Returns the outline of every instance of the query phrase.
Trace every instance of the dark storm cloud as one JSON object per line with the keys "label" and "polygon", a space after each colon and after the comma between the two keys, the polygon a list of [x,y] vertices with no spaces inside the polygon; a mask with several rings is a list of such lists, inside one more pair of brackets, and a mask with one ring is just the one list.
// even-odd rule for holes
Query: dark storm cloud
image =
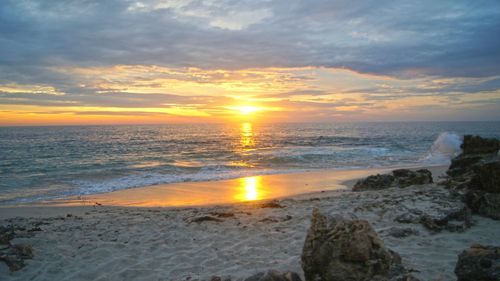
{"label": "dark storm cloud", "polygon": [[53,75],[40,73],[40,67],[68,65],[73,66],[106,66],[118,64],[153,64],[171,67],[188,66],[234,69],[253,67],[286,67],[309,66],[343,67],[362,72],[403,77],[422,75],[481,77],[500,75],[500,35],[500,2],[495,0],[481,1],[326,1],[183,1],[76,1],[6,1],[0,5],[0,80],[19,81],[53,79],[61,79]]}

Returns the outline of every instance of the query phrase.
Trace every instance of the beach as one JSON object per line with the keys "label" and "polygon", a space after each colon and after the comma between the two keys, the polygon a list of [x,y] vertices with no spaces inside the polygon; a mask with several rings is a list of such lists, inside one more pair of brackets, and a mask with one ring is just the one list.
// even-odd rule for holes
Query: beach
{"label": "beach", "polygon": [[[335,188],[328,190],[320,186],[313,192],[284,196],[276,200],[265,199],[238,203],[212,204],[207,201],[205,206],[170,207],[144,206],[142,199],[137,206],[127,203],[120,205],[124,197],[118,192],[117,200],[112,200],[113,192],[93,197],[84,204],[76,204],[70,200],[68,206],[60,203],[25,206],[1,207],[0,212],[2,219],[1,224],[14,224],[24,229],[25,234],[14,239],[16,243],[26,242],[32,244],[34,256],[20,271],[10,272],[5,264],[0,264],[0,274],[3,280],[210,280],[211,276],[225,276],[239,281],[257,272],[272,269],[296,272],[303,276],[300,261],[300,256],[314,207],[330,214],[353,214],[358,218],[368,220],[387,246],[401,255],[403,263],[414,275],[422,280],[456,280],[453,271],[459,252],[474,243],[495,244],[500,230],[500,222],[473,215],[475,226],[462,232],[432,231],[419,224],[406,224],[395,222],[395,218],[414,208],[429,212],[459,204],[448,198],[446,190],[433,184],[407,187],[403,189],[396,187],[377,191],[353,192],[349,189],[360,175],[358,171],[331,183]],[[446,170],[446,166],[430,167],[436,180]],[[159,187],[148,187],[143,189],[132,189],[128,195],[138,194]],[[302,177],[297,180],[304,184],[304,175],[290,174],[285,177]],[[395,235],[399,230],[409,230],[409,235]],[[227,180],[209,184],[228,184]],[[313,174],[311,182],[321,175]],[[283,180],[284,175],[276,175],[277,179]],[[106,200],[95,201],[100,196]],[[323,171],[325,178],[329,171]],[[108,205],[104,202],[115,202]]]}

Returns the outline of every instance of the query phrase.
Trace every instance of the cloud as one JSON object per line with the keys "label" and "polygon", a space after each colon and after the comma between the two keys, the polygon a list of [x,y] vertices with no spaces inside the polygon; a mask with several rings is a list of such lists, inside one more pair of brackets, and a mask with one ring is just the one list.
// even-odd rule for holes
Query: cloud
{"label": "cloud", "polygon": [[370,121],[376,111],[424,114],[421,108],[427,106],[425,117],[447,114],[443,108],[452,107],[472,111],[463,116],[479,116],[482,110],[490,113],[499,108],[500,62],[500,2],[495,0],[414,1],[372,0],[365,1],[247,0],[111,0],[107,1],[5,0],[0,7],[0,109],[11,109],[15,107],[46,107],[48,113],[75,111],[82,115],[104,114],[123,115],[187,114],[216,116],[227,114],[223,108],[247,102],[266,107],[282,118],[326,119],[342,115],[361,116]]}
{"label": "cloud", "polygon": [[361,72],[402,77],[411,77],[423,75],[477,77],[500,75],[500,38],[496,36],[500,26],[500,2],[493,0],[477,2],[468,0],[446,1],[313,1],[296,0],[264,1],[194,1],[89,1],[13,1],[5,1],[0,8],[0,65],[12,67],[76,65],[81,66],[110,66],[118,64],[153,64],[168,67],[193,67],[217,69],[242,69],[247,68],[320,66],[337,68],[342,67]]}

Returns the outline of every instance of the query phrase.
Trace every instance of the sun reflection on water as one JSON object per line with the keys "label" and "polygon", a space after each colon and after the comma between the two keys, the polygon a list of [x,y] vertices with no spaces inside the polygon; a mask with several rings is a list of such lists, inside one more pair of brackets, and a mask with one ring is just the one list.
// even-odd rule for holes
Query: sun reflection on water
{"label": "sun reflection on water", "polygon": [[248,177],[239,179],[240,183],[239,189],[235,198],[240,201],[251,201],[260,199],[262,197],[260,192],[261,188],[261,177],[259,176],[256,176],[252,177]]}
{"label": "sun reflection on water", "polygon": [[246,122],[241,124],[240,142],[243,147],[246,148],[253,147],[255,143],[254,144],[253,128],[252,123]]}

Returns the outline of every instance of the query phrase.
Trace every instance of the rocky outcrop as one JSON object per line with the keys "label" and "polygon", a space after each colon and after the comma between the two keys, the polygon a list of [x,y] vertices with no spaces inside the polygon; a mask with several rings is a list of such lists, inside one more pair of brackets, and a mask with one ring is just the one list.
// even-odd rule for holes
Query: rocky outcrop
{"label": "rocky outcrop", "polygon": [[332,217],[322,214],[318,209],[314,209],[310,227],[307,234],[301,258],[306,281],[327,281],[344,280],[348,281],[367,280],[390,280],[404,272],[399,255],[386,247],[368,222],[364,220],[354,219],[349,219],[342,217]]}
{"label": "rocky outcrop", "polygon": [[470,227],[473,223],[470,209],[461,202],[454,202],[450,201],[447,205],[442,208],[436,208],[420,210],[412,210],[398,216],[393,220],[396,222],[406,224],[417,224],[419,223],[429,230],[435,232],[446,230],[453,232],[461,232]]}
{"label": "rocky outcrop", "polygon": [[391,172],[391,174],[379,174],[370,176],[364,179],[360,180],[354,185],[353,190],[354,191],[378,190],[393,187],[398,187],[402,188],[414,185],[428,184],[433,182],[432,173],[426,169],[422,169],[414,171],[407,169],[398,169]]}
{"label": "rocky outcrop", "polygon": [[474,245],[463,251],[458,257],[458,261],[455,268],[455,274],[457,275],[458,281],[496,281],[500,280],[500,247]]}
{"label": "rocky outcrop", "polygon": [[25,259],[29,259],[33,258],[33,251],[31,245],[27,244],[11,244],[11,240],[15,238],[15,226],[0,226],[0,261],[4,261],[11,271],[15,271],[19,270],[25,266]]}
{"label": "rocky outcrop", "polygon": [[465,135],[461,147],[464,155],[477,154],[484,154],[497,153],[500,149],[500,140],[496,139],[488,138],[483,138],[479,136]]}
{"label": "rocky outcrop", "polygon": [[456,191],[463,195],[464,200],[471,210],[475,213],[495,219],[500,219],[500,158],[497,151],[500,147],[500,141],[496,139],[485,139],[478,136],[465,136],[464,141],[462,145],[463,153],[453,159],[447,173],[449,177],[443,184],[447,187]]}
{"label": "rocky outcrop", "polygon": [[279,271],[275,270],[269,270],[266,272],[260,272],[253,275],[243,280],[246,281],[302,281],[300,277],[297,273],[293,272],[289,272],[283,273]]}

